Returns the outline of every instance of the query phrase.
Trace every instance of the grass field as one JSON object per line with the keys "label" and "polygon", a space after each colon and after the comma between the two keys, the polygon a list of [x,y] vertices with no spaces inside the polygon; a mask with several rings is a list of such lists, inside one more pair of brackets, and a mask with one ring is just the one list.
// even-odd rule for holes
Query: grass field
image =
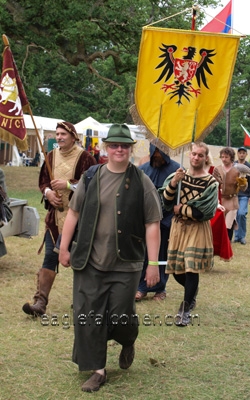
{"label": "grass field", "polygon": [[213,271],[200,275],[200,287],[195,314],[194,325],[184,328],[179,328],[171,324],[171,319],[166,316],[175,314],[183,296],[182,288],[170,277],[167,286],[167,299],[160,302],[153,301],[151,295],[136,306],[140,319],[140,331],[136,346],[136,356],[133,364],[129,370],[120,370],[118,364],[120,346],[113,342],[109,342],[107,364],[108,382],[100,391],[93,394],[81,392],[81,385],[90,373],[78,371],[77,366],[71,362],[71,356],[73,340],[73,328],[71,319],[72,287],[72,270],[61,267],[52,290],[48,307],[48,320],[34,319],[22,313],[22,303],[32,299],[35,288],[35,275],[43,260],[43,254],[37,256],[37,251],[42,242],[44,230],[43,223],[45,212],[40,202],[41,196],[37,188],[39,169],[31,167],[3,167],[6,177],[9,197],[28,199],[29,205],[37,208],[41,218],[39,235],[31,239],[14,237],[6,238],[8,254],[0,260],[0,399],[7,400],[93,399],[132,400],[165,400],[222,400],[250,399],[250,308],[249,293],[250,274],[249,265],[250,227],[248,222],[248,243],[245,247],[240,244],[233,244],[234,258],[228,264],[216,257]]}

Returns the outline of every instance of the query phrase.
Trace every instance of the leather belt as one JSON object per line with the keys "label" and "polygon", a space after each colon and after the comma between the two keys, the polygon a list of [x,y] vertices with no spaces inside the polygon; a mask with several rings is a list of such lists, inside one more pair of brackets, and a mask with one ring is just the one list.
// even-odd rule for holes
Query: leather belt
{"label": "leather belt", "polygon": [[234,194],[224,195],[222,193],[222,197],[226,198],[230,198],[238,196],[236,195],[238,194]]}

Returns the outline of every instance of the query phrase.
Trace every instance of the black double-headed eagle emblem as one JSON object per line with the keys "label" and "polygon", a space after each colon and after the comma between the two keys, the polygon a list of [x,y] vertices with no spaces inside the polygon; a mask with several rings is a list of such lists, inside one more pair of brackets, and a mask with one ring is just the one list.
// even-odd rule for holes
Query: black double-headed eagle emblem
{"label": "black double-headed eagle emblem", "polygon": [[[182,106],[182,97],[189,101],[193,96],[198,97],[201,93],[201,82],[208,90],[209,88],[207,82],[207,74],[213,75],[209,66],[213,63],[212,59],[216,54],[214,49],[210,50],[203,48],[199,50],[200,57],[200,61],[194,61],[193,59],[196,53],[196,48],[191,46],[182,48],[182,51],[186,53],[182,58],[174,58],[174,54],[178,47],[174,45],[168,45],[162,44],[162,47],[159,48],[163,53],[158,57],[164,59],[157,65],[156,69],[162,68],[162,71],[158,79],[154,82],[155,84],[164,79],[164,83],[161,88],[166,93],[169,95],[171,100],[177,97],[177,104]],[[191,82],[195,76],[199,88],[195,88]],[[174,76],[172,82],[168,83],[173,74]]]}

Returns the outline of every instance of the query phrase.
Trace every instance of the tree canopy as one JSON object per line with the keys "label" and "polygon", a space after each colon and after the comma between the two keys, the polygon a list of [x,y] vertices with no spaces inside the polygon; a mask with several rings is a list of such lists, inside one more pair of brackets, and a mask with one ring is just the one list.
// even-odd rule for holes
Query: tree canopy
{"label": "tree canopy", "polygon": [[[65,119],[76,123],[90,115],[103,122],[122,122],[133,123],[128,109],[134,102],[137,63],[142,27],[151,23],[164,19],[160,26],[183,29],[191,29],[192,4],[191,0],[138,0],[133,2],[129,0],[59,0],[55,1],[47,0],[0,0],[0,20],[2,31],[8,37],[33,113],[42,116]],[[232,145],[242,145],[243,132],[240,123],[247,127],[249,116],[249,43],[247,38],[241,42],[230,98]],[[208,137],[207,143],[226,145],[225,120],[224,118]],[[199,8],[220,4],[217,0],[199,0]],[[197,29],[202,23],[204,15],[201,11],[196,21]]]}

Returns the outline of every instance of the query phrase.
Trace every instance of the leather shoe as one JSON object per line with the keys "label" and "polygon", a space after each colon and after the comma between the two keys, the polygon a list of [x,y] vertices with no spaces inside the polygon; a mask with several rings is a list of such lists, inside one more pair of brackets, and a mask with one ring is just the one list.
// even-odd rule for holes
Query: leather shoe
{"label": "leather shoe", "polygon": [[145,291],[145,293],[138,291],[137,290],[135,297],[135,301],[140,301],[144,298],[147,297],[147,293]]}
{"label": "leather shoe", "polygon": [[134,344],[133,345],[124,347],[123,345],[119,358],[119,365],[121,369],[128,369],[131,365],[133,362],[135,353]]}
{"label": "leather shoe", "polygon": [[105,384],[107,379],[107,378],[106,369],[104,375],[102,375],[96,372],[94,372],[90,378],[82,385],[82,391],[87,392],[94,392],[99,390],[101,386]]}
{"label": "leather shoe", "polygon": [[175,325],[179,327],[183,327],[189,325],[191,320],[190,309],[190,308],[189,304],[185,301],[184,300],[181,304],[179,309],[178,312],[174,318],[175,318]]}

